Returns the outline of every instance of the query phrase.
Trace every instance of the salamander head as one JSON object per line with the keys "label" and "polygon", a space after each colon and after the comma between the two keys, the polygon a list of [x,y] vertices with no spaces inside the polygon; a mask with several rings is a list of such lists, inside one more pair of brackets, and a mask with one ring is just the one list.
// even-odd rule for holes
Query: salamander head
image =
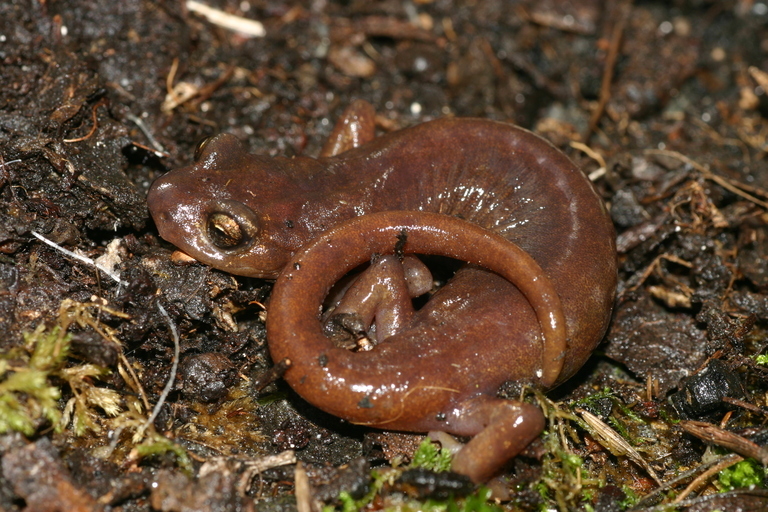
{"label": "salamander head", "polygon": [[[203,140],[196,150],[196,162],[188,167],[174,170],[154,181],[148,195],[148,206],[162,237],[199,261],[234,274],[274,279],[290,257],[293,251],[286,242],[285,221],[277,208],[266,209],[282,175],[269,169],[269,160],[248,154],[238,139],[231,135],[223,134]],[[268,191],[256,200],[253,188]]]}

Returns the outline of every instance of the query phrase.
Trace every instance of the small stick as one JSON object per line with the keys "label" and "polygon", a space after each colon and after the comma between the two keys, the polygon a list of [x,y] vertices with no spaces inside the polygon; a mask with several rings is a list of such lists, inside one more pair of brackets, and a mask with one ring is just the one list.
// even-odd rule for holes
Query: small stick
{"label": "small stick", "polygon": [[215,25],[253,37],[264,37],[266,32],[261,22],[229,14],[225,12],[211,7],[195,0],[187,0],[186,5],[188,10],[199,14]]}
{"label": "small stick", "polygon": [[253,383],[254,389],[258,392],[264,389],[268,385],[282,377],[285,373],[292,363],[290,359],[284,358],[257,378]]}
{"label": "small stick", "polygon": [[98,127],[97,111],[98,107],[106,105],[106,100],[103,99],[98,102],[92,107],[92,127],[88,134],[84,136],[72,139],[63,139],[63,142],[67,143],[71,143],[83,141],[93,136],[96,131]]}
{"label": "small stick", "polygon": [[580,142],[571,141],[570,146],[584,153],[598,163],[599,168],[591,172],[588,176],[590,181],[594,182],[606,174],[607,170],[607,165],[605,159],[596,151],[585,144]]}
{"label": "small stick", "polygon": [[[707,462],[701,464],[685,472],[666,482],[652,492],[643,497],[631,508],[627,512],[642,511],[647,512],[655,509],[648,509],[642,508],[644,504],[654,499],[661,494],[671,489],[678,484],[690,478],[694,475],[709,468],[720,464],[734,457],[740,457],[734,453],[726,456]],[[665,507],[669,505],[662,505]]]}
{"label": "small stick", "polygon": [[744,191],[748,186],[737,181],[724,178],[715,174],[707,167],[684,155],[676,151],[648,149],[643,153],[672,157],[689,165],[701,173],[705,179],[713,181],[729,191],[746,199],[768,210],[768,202],[763,201],[752,195]]}
{"label": "small stick", "polygon": [[731,454],[719,462],[700,475],[695,479],[673,500],[673,504],[679,503],[685,499],[690,494],[696,490],[709,480],[713,476],[725,469],[745,459],[738,454]]}
{"label": "small stick", "polygon": [[582,141],[586,143],[596,127],[604,112],[606,106],[611,94],[611,86],[616,63],[618,56],[624,29],[632,7],[632,1],[629,0],[623,8],[618,20],[613,30],[608,54],[603,72],[600,94],[598,104],[591,116],[589,124],[582,137]]}
{"label": "small stick", "polygon": [[768,450],[750,440],[709,423],[697,421],[681,421],[679,425],[686,432],[705,441],[724,447],[745,457],[750,457],[755,459],[763,465],[768,465]]}
{"label": "small stick", "polygon": [[147,138],[156,151],[164,154],[168,154],[162,145],[157,141],[141,118],[136,116],[131,113],[126,114],[126,118],[133,122],[144,134]]}
{"label": "small stick", "polygon": [[728,397],[723,397],[722,401],[735,406],[740,407],[754,413],[764,415],[768,415],[768,411],[764,410],[757,406],[746,401],[734,398]]}
{"label": "small stick", "polygon": [[97,268],[119,284],[126,284],[120,279],[119,275],[115,274],[109,269],[89,258],[68,250],[64,248],[33,230],[31,234],[46,244],[75,259],[90,266]]}
{"label": "small stick", "polygon": [[296,463],[295,474],[295,489],[296,507],[299,512],[312,512],[311,497],[312,492],[311,487],[307,473],[303,463],[300,461]]}
{"label": "small stick", "polygon": [[[272,455],[268,455],[257,459],[243,461],[243,465],[246,468],[241,477],[237,486],[238,492],[241,496],[245,496],[250,489],[253,477],[269,469],[276,467],[293,464],[297,462],[296,456],[294,450],[287,450],[280,453]],[[203,476],[203,471],[204,465],[200,472],[200,476]]]}
{"label": "small stick", "polygon": [[135,438],[141,438],[148,427],[153,424],[170,392],[175,382],[176,373],[178,369],[180,348],[179,336],[175,325],[167,312],[158,300],[157,306],[161,314],[165,317],[171,332],[174,345],[174,352],[171,370],[169,378],[150,416],[142,426],[137,431]]}

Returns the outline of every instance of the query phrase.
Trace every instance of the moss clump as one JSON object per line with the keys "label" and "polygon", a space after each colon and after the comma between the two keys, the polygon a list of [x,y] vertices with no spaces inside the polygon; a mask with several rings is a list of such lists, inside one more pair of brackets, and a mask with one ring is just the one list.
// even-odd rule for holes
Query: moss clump
{"label": "moss clump", "polygon": [[445,472],[450,470],[452,456],[449,451],[438,447],[438,445],[427,438],[421,443],[414,456],[409,468],[380,468],[371,470],[372,480],[367,494],[362,499],[356,499],[346,492],[341,492],[338,497],[338,505],[325,505],[322,512],[355,512],[369,510],[380,510],[386,512],[500,512],[503,509],[491,501],[491,491],[485,487],[476,488],[470,495],[440,499],[420,498],[397,482],[403,473],[409,469],[420,468],[435,472]]}
{"label": "moss clump", "polygon": [[50,384],[49,380],[53,373],[60,369],[68,354],[70,336],[57,327],[47,332],[42,324],[33,332],[24,334],[25,346],[11,350],[0,356],[0,434],[13,430],[31,436],[43,420],[58,426],[61,415],[58,404],[61,394],[58,387]]}
{"label": "moss clump", "polygon": [[[70,349],[71,335],[59,325],[47,330],[44,325],[40,325],[33,332],[24,334],[25,345],[0,355],[0,432],[17,431],[29,436],[45,421],[53,425],[56,430],[60,431],[71,422],[74,433],[79,436],[90,430],[97,432],[101,429],[95,407],[102,409],[108,416],[116,416],[120,411],[120,395],[113,390],[96,386],[94,380],[108,373],[107,369],[91,364],[66,365]],[[67,385],[73,394],[61,412],[59,401],[62,395],[60,386],[55,384]]]}
{"label": "moss clump", "polygon": [[155,433],[151,433],[148,439],[135,447],[131,458],[136,459],[141,458],[158,457],[167,455],[172,457],[180,469],[190,477],[194,474],[194,469],[189,455],[186,450],[177,444],[162,436]]}
{"label": "moss clump", "polygon": [[725,492],[740,488],[763,487],[766,474],[765,470],[758,462],[753,459],[747,459],[721,471],[718,475],[718,480],[722,491]]}
{"label": "moss clump", "polygon": [[414,455],[411,464],[411,468],[422,468],[437,472],[442,472],[449,471],[451,467],[452,457],[449,451],[438,447],[430,439],[425,438],[421,443]]}

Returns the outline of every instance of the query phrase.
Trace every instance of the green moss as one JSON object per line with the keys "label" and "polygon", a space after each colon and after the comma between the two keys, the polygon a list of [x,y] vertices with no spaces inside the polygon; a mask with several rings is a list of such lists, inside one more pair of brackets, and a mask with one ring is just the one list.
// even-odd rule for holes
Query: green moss
{"label": "green moss", "polygon": [[620,506],[624,509],[628,509],[636,504],[640,501],[640,497],[635,490],[628,486],[624,485],[622,489],[626,497],[620,502]]}
{"label": "green moss", "polygon": [[411,463],[411,467],[416,468],[424,468],[432,471],[443,472],[450,470],[451,466],[452,456],[447,450],[440,448],[428,438],[425,438],[420,445],[414,455]]}
{"label": "green moss", "polygon": [[577,455],[573,453],[567,452],[563,450],[558,450],[558,455],[562,461],[563,468],[568,471],[571,475],[576,476],[578,471],[583,468],[584,462],[582,458]]}
{"label": "green moss", "polygon": [[[114,390],[96,386],[95,382],[110,372],[106,369],[92,364],[78,364],[67,366],[67,360],[70,350],[71,335],[59,326],[48,329],[42,324],[32,332],[24,334],[25,345],[11,350],[0,356],[0,434],[13,430],[30,436],[46,421],[60,431],[71,424],[73,432],[80,437],[88,431],[101,431],[99,408],[109,416],[116,416],[121,410],[119,394]],[[62,395],[60,386],[67,386],[73,394],[61,411],[59,401]]]}
{"label": "green moss", "polygon": [[607,420],[609,425],[622,437],[634,445],[638,444],[636,440],[630,434],[626,426],[614,416],[610,416]]}
{"label": "green moss", "polygon": [[747,459],[721,471],[718,475],[718,480],[723,492],[731,491],[738,488],[763,487],[766,474],[765,470],[758,462],[753,459]]}
{"label": "green moss", "polygon": [[667,412],[666,410],[662,409],[659,410],[659,415],[661,419],[667,423],[674,425],[678,424],[681,420],[678,418],[674,417]]}
{"label": "green moss", "polygon": [[363,508],[371,503],[377,495],[381,493],[385,486],[392,483],[401,472],[396,470],[388,471],[380,471],[375,469],[371,471],[372,482],[367,493],[363,498],[356,500],[346,492],[342,491],[338,498],[341,503],[341,508],[337,508],[331,505],[324,507],[324,512],[328,511],[339,510],[343,512],[352,512]]}
{"label": "green moss", "polygon": [[491,499],[491,491],[486,488],[482,487],[473,494],[467,497],[462,501],[456,501],[448,503],[448,512],[500,512],[502,508],[488,501]]}
{"label": "green moss", "polygon": [[65,332],[58,326],[53,327],[50,331],[46,331],[45,326],[41,324],[31,333],[24,333],[24,339],[28,349],[32,350],[31,356],[29,360],[29,366],[31,369],[51,372],[61,368],[69,354],[71,337],[69,333]]}
{"label": "green moss", "polygon": [[143,458],[169,455],[174,458],[175,462],[181,470],[189,476],[194,475],[194,469],[190,458],[185,449],[177,444],[158,434],[153,434],[146,441],[140,444],[135,447],[136,454]]}
{"label": "green moss", "polygon": [[259,397],[255,402],[261,407],[266,407],[272,404],[288,398],[290,394],[286,391],[278,391]]}
{"label": "green moss", "polygon": [[502,512],[502,508],[491,502],[491,491],[485,487],[480,487],[473,493],[465,497],[445,500],[420,500],[392,491],[396,481],[402,473],[402,469],[375,469],[370,472],[373,479],[368,492],[363,498],[356,500],[346,492],[341,492],[338,497],[339,506],[327,505],[323,507],[323,512],[354,512],[368,510],[373,506],[375,510],[386,512]]}
{"label": "green moss", "polygon": [[[541,498],[538,510],[576,510],[584,507],[597,490],[606,483],[599,473],[593,474],[583,458],[576,454],[571,446],[581,444],[576,425],[581,425],[581,420],[560,403],[553,402],[541,393],[535,392],[536,397],[543,410],[549,426],[542,435],[545,451],[541,459],[542,471],[540,480],[532,485]],[[600,392],[578,402],[582,404],[590,403],[599,398],[603,399],[612,396],[611,391],[606,388]],[[572,404],[567,407],[577,407]]]}
{"label": "green moss", "polygon": [[50,384],[49,380],[62,365],[69,351],[70,336],[57,327],[47,332],[42,324],[33,332],[24,335],[26,345],[22,348],[11,350],[1,356],[0,363],[0,434],[13,430],[31,436],[42,421],[46,420],[52,424],[58,425],[61,414],[58,401],[61,396],[59,388]]}
{"label": "green moss", "polygon": [[597,402],[606,398],[614,399],[614,394],[612,390],[608,387],[604,387],[601,391],[595,392],[581,399],[576,401],[572,403],[572,408],[579,407],[590,407],[596,405],[596,401]]}
{"label": "green moss", "polygon": [[[341,503],[340,512],[357,512],[358,508],[356,501],[348,492],[342,491],[339,496],[339,500]],[[323,508],[329,512],[334,510],[334,507],[327,507]]]}

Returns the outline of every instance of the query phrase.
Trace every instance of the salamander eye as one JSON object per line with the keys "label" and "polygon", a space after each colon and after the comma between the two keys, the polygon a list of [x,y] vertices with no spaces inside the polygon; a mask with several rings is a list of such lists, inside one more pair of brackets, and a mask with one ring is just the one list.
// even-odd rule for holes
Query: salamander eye
{"label": "salamander eye", "polygon": [[204,235],[210,245],[222,251],[234,251],[247,250],[257,240],[264,236],[262,232],[260,216],[247,206],[236,200],[222,200],[210,206],[205,223],[205,231]]}
{"label": "salamander eye", "polygon": [[217,247],[221,249],[232,249],[242,244],[247,241],[248,235],[235,218],[225,213],[221,213],[217,212],[210,215],[208,219],[208,235],[211,242]]}
{"label": "salamander eye", "polygon": [[208,136],[199,141],[195,147],[194,158],[195,161],[199,160],[204,150],[208,143],[212,138],[211,136]]}

